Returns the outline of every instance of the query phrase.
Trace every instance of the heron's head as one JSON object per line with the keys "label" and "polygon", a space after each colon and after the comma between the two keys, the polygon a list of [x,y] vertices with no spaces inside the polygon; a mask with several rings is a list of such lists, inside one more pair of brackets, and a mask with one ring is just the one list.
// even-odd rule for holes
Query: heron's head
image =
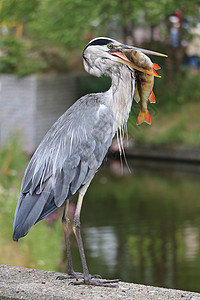
{"label": "heron's head", "polygon": [[116,71],[116,68],[118,68],[122,65],[126,65],[131,68],[136,69],[134,64],[127,58],[123,52],[129,52],[133,50],[139,50],[144,53],[148,54],[165,56],[161,54],[156,52],[155,52],[126,45],[122,44],[115,40],[108,38],[104,37],[100,37],[92,40],[87,44],[83,52],[83,62],[85,70],[92,75],[99,77],[103,75],[109,76]]}

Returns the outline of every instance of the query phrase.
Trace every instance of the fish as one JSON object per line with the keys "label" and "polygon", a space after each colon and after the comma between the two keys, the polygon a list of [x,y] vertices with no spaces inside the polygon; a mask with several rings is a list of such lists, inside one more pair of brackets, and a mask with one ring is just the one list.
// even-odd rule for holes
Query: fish
{"label": "fish", "polygon": [[144,69],[149,71],[153,74],[151,75],[150,75],[146,73],[138,71],[135,71],[136,77],[136,85],[134,93],[134,98],[137,103],[140,102],[141,104],[141,108],[137,118],[136,124],[139,125],[144,122],[145,122],[150,125],[151,125],[151,118],[147,108],[148,100],[151,104],[156,102],[154,92],[153,94],[154,76],[159,77],[160,77],[156,72],[155,70],[161,69],[159,65],[155,63],[152,63],[151,59],[146,55],[140,51],[134,49],[131,53],[131,61],[140,68],[144,68]]}

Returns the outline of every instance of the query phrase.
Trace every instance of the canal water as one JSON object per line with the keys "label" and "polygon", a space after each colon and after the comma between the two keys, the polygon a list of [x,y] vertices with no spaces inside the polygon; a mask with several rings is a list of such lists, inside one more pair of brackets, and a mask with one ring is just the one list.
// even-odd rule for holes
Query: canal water
{"label": "canal water", "polygon": [[[164,171],[156,168],[146,168],[144,162],[142,168],[136,161],[130,162],[131,173],[124,166],[124,175],[121,176],[120,162],[111,160],[107,163],[107,167],[100,170],[93,181],[85,197],[81,217],[81,228],[88,265],[91,274],[100,274],[104,278],[119,278],[124,281],[157,286],[200,292],[200,175],[195,172],[195,165],[193,171],[176,170],[173,166],[173,162],[167,163],[172,165]],[[11,206],[10,212],[0,212],[1,217],[7,213],[7,217],[2,218],[0,237],[1,248],[0,253],[0,263],[4,263],[48,270],[66,272],[67,267],[66,260],[66,254],[61,223],[61,210],[35,225],[30,231],[28,235],[17,243],[12,242],[11,237],[13,216],[15,204]],[[75,239],[71,233],[72,253],[75,271],[81,271],[80,259]],[[70,204],[71,217],[73,215],[76,197]]]}

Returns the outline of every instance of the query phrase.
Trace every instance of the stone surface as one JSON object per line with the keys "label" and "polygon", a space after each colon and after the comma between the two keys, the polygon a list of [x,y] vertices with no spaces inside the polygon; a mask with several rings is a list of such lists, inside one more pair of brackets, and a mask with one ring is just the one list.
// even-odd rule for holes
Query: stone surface
{"label": "stone surface", "polygon": [[0,300],[15,299],[24,299],[35,300],[39,299],[41,300],[46,299],[51,300],[84,299],[90,300],[101,299],[131,299],[144,300],[149,299],[164,300],[171,299],[194,300],[200,299],[200,294],[191,292],[147,286],[123,282],[119,282],[116,287],[107,287],[89,286],[83,285],[75,286],[68,284],[73,280],[56,280],[56,278],[60,273],[45,271],[24,268],[2,265],[0,267]]}

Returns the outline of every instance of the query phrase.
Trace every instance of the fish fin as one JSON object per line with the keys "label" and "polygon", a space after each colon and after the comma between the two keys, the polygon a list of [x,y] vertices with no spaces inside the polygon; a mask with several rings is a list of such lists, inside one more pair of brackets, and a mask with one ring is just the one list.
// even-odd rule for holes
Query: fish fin
{"label": "fish fin", "polygon": [[157,74],[157,73],[152,67],[152,71],[154,75],[155,76],[161,78],[161,76]]}
{"label": "fish fin", "polygon": [[134,97],[133,95],[134,100],[138,103],[140,100],[140,98],[137,86],[136,84],[134,92]]}
{"label": "fish fin", "polygon": [[151,91],[151,93],[149,97],[149,102],[152,103],[156,103],[155,95],[153,91]]}
{"label": "fish fin", "polygon": [[151,118],[149,113],[148,110],[144,111],[140,110],[140,112],[139,112],[137,120],[136,125],[140,125],[141,123],[145,122],[150,125],[151,125]]}
{"label": "fish fin", "polygon": [[154,63],[153,64],[153,69],[158,70],[162,68],[158,65],[159,64]]}

